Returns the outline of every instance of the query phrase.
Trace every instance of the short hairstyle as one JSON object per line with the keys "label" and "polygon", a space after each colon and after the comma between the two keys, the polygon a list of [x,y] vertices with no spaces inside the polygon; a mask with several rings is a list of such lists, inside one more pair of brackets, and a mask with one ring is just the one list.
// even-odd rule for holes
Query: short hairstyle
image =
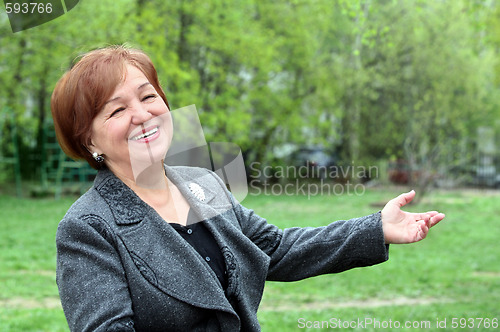
{"label": "short hairstyle", "polygon": [[90,51],[83,55],[61,78],[56,85],[51,98],[51,108],[57,139],[64,152],[70,157],[77,160],[85,159],[95,170],[101,168],[102,163],[97,163],[88,148],[91,142],[92,123],[116,88],[124,78],[126,67],[129,64],[140,69],[168,106],[168,101],[160,85],[157,73],[151,60],[143,51],[123,46],[111,46]]}

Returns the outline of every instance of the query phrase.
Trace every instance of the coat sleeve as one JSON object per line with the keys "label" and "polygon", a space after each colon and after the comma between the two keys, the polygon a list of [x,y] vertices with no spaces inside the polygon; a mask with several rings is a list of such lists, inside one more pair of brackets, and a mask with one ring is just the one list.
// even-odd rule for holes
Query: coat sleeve
{"label": "coat sleeve", "polygon": [[337,221],[322,227],[295,227],[282,230],[266,221],[252,210],[236,204],[235,210],[244,234],[270,257],[270,263],[267,280],[282,281],[294,281],[323,274],[340,272],[353,268],[374,265],[387,260],[389,246],[385,244],[381,221],[381,213],[379,212],[364,217]]}
{"label": "coat sleeve", "polygon": [[[382,229],[380,212],[363,217],[346,220],[336,221],[326,226],[313,228],[309,227],[301,228],[297,227],[280,230],[274,225],[268,224],[266,220],[257,216],[250,210],[241,207],[243,218],[245,224],[244,231],[253,242],[259,245],[264,252],[268,253],[271,260],[267,279],[278,281],[293,281],[323,274],[340,272],[357,267],[369,266],[383,262],[388,259],[388,247],[385,243]],[[261,241],[266,238],[270,240]]]}
{"label": "coat sleeve", "polygon": [[129,332],[134,331],[132,304],[123,267],[115,245],[116,238],[103,220],[94,215],[88,215],[77,219],[67,218],[63,219],[59,225],[56,236],[57,254],[57,271],[56,278],[63,309],[71,331],[118,331]]}
{"label": "coat sleeve", "polygon": [[231,202],[242,232],[270,258],[267,280],[276,281],[295,281],[323,274],[336,273],[357,267],[371,266],[388,260],[389,245],[385,244],[380,211],[367,216],[346,220],[335,221],[326,226],[320,227],[295,227],[282,230],[256,214],[253,210],[246,208],[237,202],[217,175],[213,174],[225,192]]}

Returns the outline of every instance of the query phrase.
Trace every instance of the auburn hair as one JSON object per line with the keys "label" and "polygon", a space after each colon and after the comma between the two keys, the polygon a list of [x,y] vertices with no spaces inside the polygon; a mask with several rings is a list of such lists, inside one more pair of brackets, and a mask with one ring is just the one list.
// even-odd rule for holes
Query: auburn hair
{"label": "auburn hair", "polygon": [[53,92],[51,100],[51,110],[57,138],[60,145],[64,152],[70,157],[77,160],[85,160],[95,169],[101,168],[102,163],[97,163],[94,159],[89,148],[91,141],[92,124],[94,119],[100,112],[117,87],[124,79],[126,71],[126,65],[132,65],[138,68],[145,76],[168,106],[168,101],[160,85],[157,73],[151,60],[143,51],[123,46],[111,46],[90,51],[80,57],[76,62],[58,81]]}

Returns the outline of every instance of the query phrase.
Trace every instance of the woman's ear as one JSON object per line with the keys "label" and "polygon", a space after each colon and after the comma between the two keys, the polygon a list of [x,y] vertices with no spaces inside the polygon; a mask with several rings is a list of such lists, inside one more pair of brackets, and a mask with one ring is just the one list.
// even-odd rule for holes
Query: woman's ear
{"label": "woman's ear", "polygon": [[91,137],[90,136],[87,140],[87,144],[84,145],[86,150],[92,155],[95,153],[100,154],[98,155],[102,154],[97,148],[94,144]]}

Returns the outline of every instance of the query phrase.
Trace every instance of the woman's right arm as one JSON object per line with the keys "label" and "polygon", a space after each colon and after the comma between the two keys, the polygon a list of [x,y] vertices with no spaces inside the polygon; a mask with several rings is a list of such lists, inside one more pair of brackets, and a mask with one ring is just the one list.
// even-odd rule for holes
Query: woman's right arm
{"label": "woman's right arm", "polygon": [[59,225],[56,236],[57,254],[57,283],[63,309],[71,331],[134,331],[132,303],[124,270],[119,255],[115,248],[117,239],[104,220],[94,215],[89,215],[76,219],[63,219]]}

